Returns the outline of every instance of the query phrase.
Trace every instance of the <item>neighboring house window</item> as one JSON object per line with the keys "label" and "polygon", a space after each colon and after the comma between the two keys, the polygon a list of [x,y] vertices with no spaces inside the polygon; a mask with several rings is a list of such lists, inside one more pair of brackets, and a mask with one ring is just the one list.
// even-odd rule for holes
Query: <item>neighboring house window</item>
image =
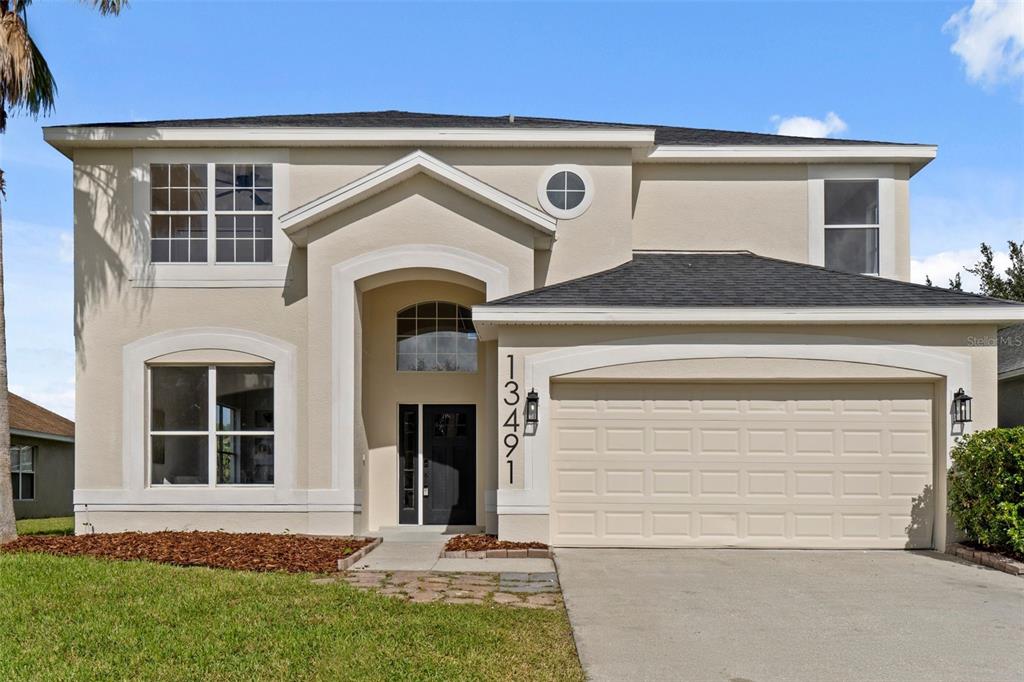
{"label": "neighboring house window", "polygon": [[447,372],[477,372],[477,337],[468,308],[451,302],[431,301],[410,306],[397,313],[397,370],[402,371]]}
{"label": "neighboring house window", "polygon": [[249,262],[270,262],[272,257],[272,166],[268,164],[216,164],[216,223],[217,235],[216,258],[218,263]]}
{"label": "neighboring house window", "polygon": [[30,501],[35,499],[35,471],[34,467],[36,450],[35,446],[11,446],[10,450],[11,464],[11,476],[14,500],[23,501]]}
{"label": "neighboring house window", "polygon": [[545,211],[556,218],[569,219],[582,215],[591,203],[593,191],[589,175],[583,167],[572,165],[559,165],[549,168],[541,177],[538,186],[538,198]]}
{"label": "neighboring house window", "polygon": [[207,237],[208,184],[206,164],[152,164],[150,168],[151,188],[151,256],[154,263],[206,263],[208,258]]}
{"label": "neighboring house window", "polygon": [[[150,164],[151,259],[153,263],[272,263],[273,166],[269,164],[250,164],[178,163],[174,164]],[[216,225],[216,248],[209,248],[208,230],[211,225]]]}
{"label": "neighboring house window", "polygon": [[825,267],[834,270],[866,274],[879,274],[879,185],[878,180],[824,180]]}
{"label": "neighboring house window", "polygon": [[211,480],[218,485],[274,484],[274,366],[225,366],[154,366],[150,368],[150,407],[149,440],[152,485],[210,485]]}

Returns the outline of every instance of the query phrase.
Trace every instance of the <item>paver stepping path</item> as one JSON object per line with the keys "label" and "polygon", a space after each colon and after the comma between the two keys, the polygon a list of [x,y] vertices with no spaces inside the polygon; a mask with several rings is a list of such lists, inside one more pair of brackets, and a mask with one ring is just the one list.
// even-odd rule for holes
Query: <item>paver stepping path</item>
{"label": "paver stepping path", "polygon": [[524,573],[516,572],[494,573],[460,573],[425,571],[354,571],[340,574],[336,577],[316,578],[315,583],[346,582],[354,587],[417,603],[436,602],[459,604],[492,604],[522,608],[556,609],[562,606],[562,597],[556,573]]}

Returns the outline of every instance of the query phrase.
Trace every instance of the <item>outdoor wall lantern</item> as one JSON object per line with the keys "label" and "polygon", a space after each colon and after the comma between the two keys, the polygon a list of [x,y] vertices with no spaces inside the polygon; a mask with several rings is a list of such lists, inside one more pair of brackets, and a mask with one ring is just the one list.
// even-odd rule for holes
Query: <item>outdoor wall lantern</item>
{"label": "outdoor wall lantern", "polygon": [[971,409],[972,401],[972,397],[967,394],[962,387],[955,392],[953,399],[953,419],[955,423],[967,423],[972,421]]}
{"label": "outdoor wall lantern", "polygon": [[535,426],[538,424],[539,404],[539,397],[537,393],[534,389],[531,389],[526,396],[526,400],[525,423],[529,426]]}

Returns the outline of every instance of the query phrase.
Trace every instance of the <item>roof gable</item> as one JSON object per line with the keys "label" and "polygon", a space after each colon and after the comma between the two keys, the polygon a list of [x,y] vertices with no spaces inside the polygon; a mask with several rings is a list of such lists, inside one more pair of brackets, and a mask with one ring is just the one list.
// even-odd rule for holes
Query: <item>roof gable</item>
{"label": "roof gable", "polygon": [[555,234],[556,220],[537,209],[422,151],[417,150],[381,168],[283,214],[280,221],[285,233],[299,246],[305,246],[308,240],[306,233],[307,228],[329,216],[340,212],[374,195],[397,185],[414,176],[422,173],[480,202],[515,218],[539,231],[546,239],[540,245],[548,247]]}
{"label": "roof gable", "polygon": [[75,434],[75,427],[74,422],[13,393],[9,393],[9,405],[10,427],[14,432],[37,434],[41,437],[54,436],[64,439],[73,439]]}

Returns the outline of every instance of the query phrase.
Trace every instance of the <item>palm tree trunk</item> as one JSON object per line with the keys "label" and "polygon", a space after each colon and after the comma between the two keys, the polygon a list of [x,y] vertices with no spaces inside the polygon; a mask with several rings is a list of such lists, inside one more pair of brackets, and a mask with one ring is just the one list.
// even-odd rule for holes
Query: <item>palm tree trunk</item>
{"label": "palm tree trunk", "polygon": [[6,328],[4,308],[3,267],[2,208],[0,208],[0,545],[17,537],[13,504],[13,492],[11,479],[9,406],[8,401],[8,378],[6,340]]}

